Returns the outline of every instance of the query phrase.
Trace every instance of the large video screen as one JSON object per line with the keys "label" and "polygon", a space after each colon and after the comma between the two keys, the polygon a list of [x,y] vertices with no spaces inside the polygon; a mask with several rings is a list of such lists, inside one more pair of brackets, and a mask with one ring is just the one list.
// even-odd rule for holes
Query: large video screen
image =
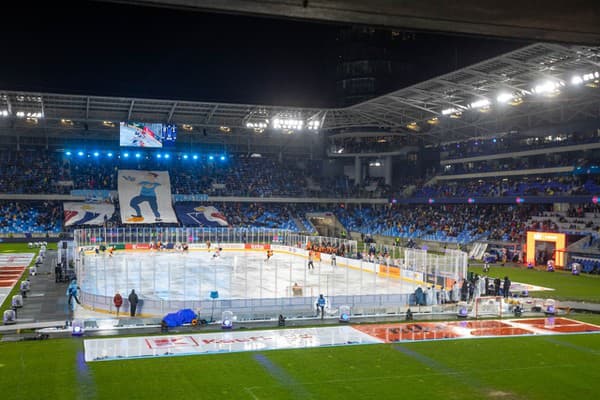
{"label": "large video screen", "polygon": [[173,145],[176,139],[176,126],[171,124],[162,124],[158,123],[152,124],[133,122],[120,122],[120,146],[125,147],[135,147],[160,148],[164,145]]}

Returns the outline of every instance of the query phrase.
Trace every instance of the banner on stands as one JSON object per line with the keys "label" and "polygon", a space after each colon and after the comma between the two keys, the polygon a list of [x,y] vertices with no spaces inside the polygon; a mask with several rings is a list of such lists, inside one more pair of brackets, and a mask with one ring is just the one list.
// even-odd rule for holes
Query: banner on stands
{"label": "banner on stands", "polygon": [[67,202],[63,203],[64,213],[64,226],[83,225],[103,225],[105,221],[110,219],[114,215],[115,208],[113,204],[103,203]]}
{"label": "banner on stands", "polygon": [[224,215],[220,213],[218,209],[213,206],[205,206],[198,203],[176,203],[175,206],[176,213],[178,218],[184,226],[215,227],[225,227],[229,226],[228,222]]}
{"label": "banner on stands", "polygon": [[167,171],[123,170],[119,170],[118,177],[118,189],[121,212],[122,223],[133,224],[177,223],[177,219],[171,203],[171,189],[169,175]]}

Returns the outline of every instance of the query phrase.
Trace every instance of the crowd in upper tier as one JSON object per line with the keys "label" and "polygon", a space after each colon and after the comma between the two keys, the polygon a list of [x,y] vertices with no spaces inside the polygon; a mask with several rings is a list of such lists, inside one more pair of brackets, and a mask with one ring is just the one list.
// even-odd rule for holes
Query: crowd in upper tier
{"label": "crowd in upper tier", "polygon": [[[576,174],[569,172],[558,174],[444,180],[441,175],[433,185],[425,179],[395,174],[394,185],[387,185],[383,177],[365,177],[359,186],[348,176],[341,173],[332,177],[323,173],[322,161],[298,160],[281,161],[272,157],[262,157],[258,158],[233,156],[225,160],[158,160],[154,158],[112,162],[91,157],[64,157],[61,153],[24,151],[17,152],[1,151],[0,156],[0,193],[11,194],[69,194],[72,189],[117,190],[118,169],[137,169],[168,170],[170,177],[172,194],[205,194],[209,196],[233,196],[267,198],[276,197],[369,198],[397,198],[414,197],[418,198],[465,197],[600,195],[600,175],[594,173]],[[532,167],[524,164],[524,159],[516,159],[512,167]],[[578,161],[585,168],[597,164],[594,160]],[[550,161],[543,161],[549,165],[557,166]],[[560,160],[560,156],[551,159]]]}

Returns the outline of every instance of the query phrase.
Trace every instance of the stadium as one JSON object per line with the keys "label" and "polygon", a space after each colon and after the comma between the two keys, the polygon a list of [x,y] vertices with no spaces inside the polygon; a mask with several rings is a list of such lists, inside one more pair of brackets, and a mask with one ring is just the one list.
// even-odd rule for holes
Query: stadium
{"label": "stadium", "polygon": [[[540,399],[595,398],[598,389],[595,367],[600,360],[600,37],[595,16],[599,5],[583,2],[580,8],[549,5],[545,16],[512,5],[483,11],[471,0],[461,16],[446,6],[348,2],[190,2],[165,0],[158,2],[85,2],[75,13],[94,7],[97,14],[87,20],[56,15],[56,25],[73,24],[65,37],[46,19],[36,28],[22,28],[23,38],[39,29],[48,35],[48,53],[75,53],[68,63],[48,57],[47,72],[30,74],[34,51],[8,48],[21,58],[0,71],[0,156],[0,382],[6,399],[203,398],[265,399],[414,398]],[[72,32],[89,28],[89,49],[59,50],[79,40]],[[134,17],[146,26],[163,26],[163,31],[140,30],[129,24]],[[121,21],[131,41],[118,50],[115,38],[122,39]],[[109,72],[113,67],[130,73],[120,80]],[[106,32],[106,16],[114,17],[114,31]],[[197,44],[199,32],[214,42]],[[130,61],[132,43],[141,49]],[[213,68],[216,75],[196,76]]]}

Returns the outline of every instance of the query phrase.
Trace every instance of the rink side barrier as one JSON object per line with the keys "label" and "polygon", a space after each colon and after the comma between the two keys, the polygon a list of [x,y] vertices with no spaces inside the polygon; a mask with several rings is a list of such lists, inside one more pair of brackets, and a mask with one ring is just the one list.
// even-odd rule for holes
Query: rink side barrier
{"label": "rink side barrier", "polygon": [[[210,315],[213,307],[216,317],[223,311],[233,311],[239,320],[273,319],[280,314],[298,318],[315,316],[315,300],[311,295],[287,297],[216,300],[166,300],[141,298],[141,302],[138,306],[138,314],[145,316],[161,316],[185,308],[196,310],[203,317]],[[404,313],[409,304],[411,294],[376,294],[329,296],[327,314],[334,317],[341,306],[350,306],[353,315],[380,315]],[[343,257],[336,257],[337,266],[376,274],[394,279],[399,279],[418,285],[429,286],[433,284],[425,282],[426,273],[412,270]],[[268,248],[277,254],[285,254],[308,259],[309,251],[302,248],[277,244],[213,243],[209,249],[205,243],[190,243],[188,251],[213,251],[220,247],[222,251],[255,252],[265,252]],[[112,297],[82,292],[80,297],[88,310],[115,313]],[[149,244],[117,243],[108,245],[130,252],[151,252]],[[93,255],[97,246],[87,246],[78,247],[87,255]],[[322,263],[331,264],[331,255],[324,253],[318,254]],[[125,298],[121,312],[128,310],[128,302]],[[163,252],[176,252],[170,249]]]}

